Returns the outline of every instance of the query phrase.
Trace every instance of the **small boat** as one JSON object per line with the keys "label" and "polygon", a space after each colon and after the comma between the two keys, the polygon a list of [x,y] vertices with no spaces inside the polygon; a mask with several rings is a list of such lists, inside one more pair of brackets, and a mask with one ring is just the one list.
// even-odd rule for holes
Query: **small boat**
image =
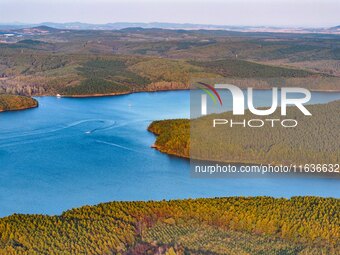
{"label": "small boat", "polygon": [[61,98],[61,95],[59,94],[56,95],[57,98]]}

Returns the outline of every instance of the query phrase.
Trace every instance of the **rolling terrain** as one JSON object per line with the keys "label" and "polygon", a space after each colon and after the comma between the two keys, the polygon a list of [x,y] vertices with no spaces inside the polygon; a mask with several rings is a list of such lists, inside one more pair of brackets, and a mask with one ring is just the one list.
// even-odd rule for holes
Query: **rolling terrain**
{"label": "rolling terrain", "polygon": [[[194,78],[222,78],[242,87],[250,86],[260,89],[270,88],[274,86],[299,86],[313,90],[340,91],[340,46],[339,35],[326,33],[281,33],[257,31],[193,30],[130,27],[119,30],[93,30],[87,26],[85,30],[77,30],[66,27],[50,27],[45,24],[35,27],[19,27],[0,31],[0,111],[24,109],[37,106],[37,101],[26,96],[60,95],[67,97],[114,95],[145,91],[187,89]],[[284,198],[260,197],[232,197],[140,202],[113,202],[71,209],[59,215],[15,214],[0,219],[0,254],[118,254],[122,255],[149,254],[195,254],[199,255],[240,254],[315,255],[324,254],[335,255],[340,253],[339,218],[340,203],[338,198],[307,197]],[[195,148],[209,148],[209,155],[204,150],[195,152],[198,158],[221,161],[258,162],[301,163],[306,161],[339,162],[339,120],[338,115],[339,101],[328,104],[309,106],[315,118],[304,120],[297,112],[291,111],[292,116],[299,120],[299,127],[292,133],[281,128],[256,130],[256,134],[241,130],[225,129],[212,135],[210,139],[190,141],[190,121],[185,119],[156,121],[149,126],[149,130],[158,136],[155,145],[158,150],[166,153],[189,158],[191,142],[196,143]],[[194,120],[194,125],[205,132],[208,128],[204,121]],[[227,142],[226,153],[221,153],[220,142],[224,138]],[[231,113],[224,113],[223,118],[231,117]]]}

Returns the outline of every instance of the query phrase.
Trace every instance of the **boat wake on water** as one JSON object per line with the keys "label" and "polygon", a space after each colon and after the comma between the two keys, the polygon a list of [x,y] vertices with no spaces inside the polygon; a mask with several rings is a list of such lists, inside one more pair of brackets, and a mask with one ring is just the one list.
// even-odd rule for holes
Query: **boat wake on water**
{"label": "boat wake on water", "polygon": [[95,140],[95,142],[111,146],[126,150],[142,154],[146,154],[146,155],[148,154],[134,149],[132,149],[128,147],[120,145],[115,143],[103,141],[101,140]]}
{"label": "boat wake on water", "polygon": [[[43,140],[56,138],[55,133],[62,131],[70,130],[70,129],[78,127],[79,129],[75,129],[78,133],[80,129],[84,129],[83,125],[89,124],[96,125],[90,130],[84,132],[87,134],[91,134],[95,132],[103,131],[108,130],[116,126],[116,121],[103,119],[89,119],[85,120],[76,121],[66,125],[60,127],[46,128],[39,129],[33,130],[29,132],[21,133],[20,135],[12,134],[2,136],[0,140],[0,148],[20,144],[25,144]],[[102,124],[98,128],[98,123]],[[87,125],[84,127],[88,129]]]}
{"label": "boat wake on water", "polygon": [[116,126],[116,122],[115,121],[101,120],[98,122],[103,123],[103,126],[94,128],[94,129],[89,130],[84,133],[86,134],[91,134],[99,131],[103,131],[111,129]]}

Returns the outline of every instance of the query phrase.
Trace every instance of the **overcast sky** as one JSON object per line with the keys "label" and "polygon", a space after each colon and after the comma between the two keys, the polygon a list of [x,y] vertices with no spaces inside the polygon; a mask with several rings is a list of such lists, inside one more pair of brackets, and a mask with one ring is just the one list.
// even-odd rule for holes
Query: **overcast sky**
{"label": "overcast sky", "polygon": [[245,25],[256,26],[260,25],[285,26],[291,26],[324,27],[340,25],[340,0],[224,0],[195,0],[175,0],[171,1],[167,0],[128,0],[126,1],[120,0],[27,0],[0,0],[0,23],[4,23],[21,22],[26,23],[55,22],[72,22],[77,21],[91,23],[128,22],[156,22],[190,23],[203,24],[230,25]]}

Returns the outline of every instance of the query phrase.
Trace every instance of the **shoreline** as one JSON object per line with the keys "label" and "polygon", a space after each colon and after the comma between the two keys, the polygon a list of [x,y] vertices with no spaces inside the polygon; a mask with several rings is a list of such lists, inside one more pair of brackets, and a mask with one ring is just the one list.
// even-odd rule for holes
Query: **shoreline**
{"label": "shoreline", "polygon": [[[250,166],[254,165],[258,165],[258,166],[262,165],[281,166],[281,165],[286,167],[291,165],[295,165],[297,166],[302,164],[293,164],[295,163],[289,164],[268,163],[264,163],[249,161],[244,161],[242,162],[229,160],[231,161],[222,161],[212,160],[197,158],[193,158],[175,153],[168,152],[164,150],[163,150],[158,146],[154,144],[149,147],[169,156],[174,157],[180,158],[191,161],[192,160],[217,164],[225,164],[246,165]],[[314,178],[321,177],[325,178],[336,179],[340,178],[337,173],[332,173],[327,175],[323,175],[322,172],[318,173],[310,172],[312,173],[302,173],[298,171],[296,172],[292,172],[286,173],[285,177],[288,177],[288,174],[292,175],[296,175],[299,177],[307,177]],[[261,175],[261,176],[266,177],[269,173]],[[276,178],[281,178],[281,176],[279,177],[273,177]],[[250,178],[246,176],[245,176],[244,178]]]}
{"label": "shoreline", "polygon": [[294,198],[301,197],[299,198],[311,197],[325,199],[333,199],[340,200],[340,198],[336,197],[323,196],[315,195],[293,195],[285,197],[283,196],[268,196],[256,195],[252,196],[236,195],[231,195],[229,196],[207,196],[193,197],[179,198],[159,199],[137,200],[111,200],[102,202],[92,203],[94,204],[89,203],[78,206],[72,207],[58,213],[53,214],[45,213],[14,213],[6,215],[0,216],[0,220],[10,217],[18,215],[27,216],[33,216],[37,215],[51,217],[60,217],[65,213],[77,209],[81,209],[89,207],[96,207],[113,203],[120,203],[124,204],[135,203],[145,203],[145,204],[154,202],[159,203],[165,202],[167,203],[171,202],[190,201],[198,201],[203,199],[212,200],[221,199],[234,198],[238,198],[253,199],[266,197],[267,198],[277,200],[290,200]]}
{"label": "shoreline", "polygon": [[27,107],[23,107],[15,109],[5,110],[0,110],[0,113],[7,112],[11,112],[22,111],[31,109],[38,108],[39,105],[37,104],[38,105]]}
{"label": "shoreline", "polygon": [[[60,98],[83,98],[100,97],[108,97],[113,96],[126,95],[134,93],[135,92],[118,92],[116,93],[100,94],[93,94],[77,95],[60,95]],[[53,97],[59,97],[57,96],[53,95],[55,96]],[[43,97],[45,96],[40,96]]]}
{"label": "shoreline", "polygon": [[4,94],[0,94],[0,113],[7,112],[11,112],[20,111],[37,108],[39,104],[38,100],[32,97],[26,96],[16,95]]}
{"label": "shoreline", "polygon": [[[189,88],[180,88],[178,89],[169,89],[151,90],[143,90],[137,91],[119,92],[115,93],[99,94],[93,94],[75,95],[60,95],[61,98],[82,98],[101,97],[111,97],[116,96],[134,94],[141,93],[145,93],[164,92],[185,91],[190,90]],[[41,97],[48,96],[57,97],[54,95],[41,95],[43,96],[38,96],[36,97]],[[338,92],[340,93],[340,89]]]}
{"label": "shoreline", "polygon": [[[190,91],[190,88],[180,88],[178,89],[170,89],[150,90],[133,91],[121,92],[117,92],[102,94],[94,94],[74,95],[61,95],[60,93],[60,98],[81,98],[102,97],[109,97],[113,96],[126,95],[138,93],[145,93],[162,92],[183,91]],[[309,91],[313,92],[332,93],[340,93],[340,89],[338,90],[328,90],[310,89]],[[34,95],[31,97],[49,97],[47,96],[54,97],[58,97],[55,95],[51,95],[47,94],[48,95]],[[271,90],[271,88],[254,88],[254,90]],[[241,88],[243,90],[247,88]]]}

